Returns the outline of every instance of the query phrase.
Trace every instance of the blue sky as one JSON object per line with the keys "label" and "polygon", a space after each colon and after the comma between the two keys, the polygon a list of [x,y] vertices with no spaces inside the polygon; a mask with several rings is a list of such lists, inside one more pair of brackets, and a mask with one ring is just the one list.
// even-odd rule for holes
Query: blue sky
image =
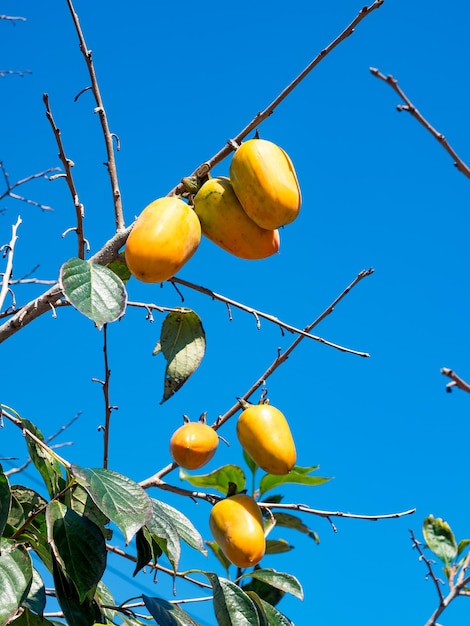
{"label": "blue sky", "polygon": [[[297,624],[382,626],[423,624],[437,605],[437,594],[411,546],[409,528],[420,535],[423,518],[430,513],[447,519],[459,539],[470,536],[466,488],[469,397],[458,391],[447,395],[440,367],[450,367],[469,380],[468,275],[469,183],[434,139],[405,112],[397,113],[398,95],[368,72],[371,66],[394,75],[419,110],[445,136],[465,161],[468,157],[468,5],[459,0],[444,8],[438,2],[387,0],[326,58],[259,129],[261,136],[282,145],[294,161],[303,194],[303,208],[296,222],[282,230],[280,255],[257,263],[233,258],[206,240],[178,275],[302,328],[316,318],[362,269],[374,267],[374,274],[361,282],[314,331],[327,340],[372,354],[367,360],[306,340],[267,382],[270,400],[286,414],[297,444],[299,465],[320,465],[320,473],[335,480],[312,489],[289,486],[284,501],[307,503],[314,508],[374,515],[417,508],[414,517],[378,522],[338,519],[335,534],[326,520],[305,515],[302,520],[320,534],[321,545],[281,528],[272,532],[296,546],[290,553],[266,560],[266,566],[297,575],[304,587],[305,601],[285,598],[278,607]],[[110,125],[122,142],[117,163],[127,225],[152,200],[164,194],[217,151],[271,101],[357,15],[362,3],[344,0],[333,3],[291,2],[238,2],[236,7],[210,1],[198,10],[192,2],[103,2],[99,5],[77,0],[75,4],[94,62]],[[164,360],[152,355],[163,317],[150,324],[141,310],[129,309],[124,319],[109,328],[112,403],[119,406],[112,423],[110,467],[141,481],[169,462],[168,439],[187,413],[193,420],[206,410],[210,421],[226,411],[293,339],[265,321],[258,331],[253,317],[235,309],[230,323],[224,305],[184,289],[184,304],[200,313],[207,335],[207,353],[202,365],[177,395],[161,406]],[[0,78],[2,126],[0,155],[13,182],[59,163],[55,141],[44,113],[42,94],[47,93],[69,157],[75,162],[74,177],[86,214],[85,231],[94,252],[113,234],[114,220],[102,136],[90,93],[73,98],[90,83],[65,1],[45,7],[18,0],[4,3],[2,14],[26,16],[26,23],[1,22],[0,69],[31,70],[31,75]],[[62,454],[77,465],[98,466],[102,457],[102,440],[97,428],[104,420],[102,389],[90,379],[103,377],[102,335],[80,314],[63,308],[56,319],[47,314],[2,345],[3,401],[37,424],[47,436],[81,411],[81,417],[61,439],[75,442]],[[74,222],[74,210],[64,181],[37,181],[20,188],[28,197],[54,208],[50,213],[8,198],[0,205],[0,243],[8,242],[18,214],[22,219],[15,258],[15,277],[23,276],[39,263],[35,277],[54,280],[63,261],[77,254],[74,236],[60,237]],[[133,566],[113,559],[108,583],[119,600],[142,593],[169,597],[173,583],[161,575],[156,586],[148,573],[125,584]],[[179,307],[182,301],[171,285],[149,286],[130,281],[129,299]],[[231,420],[221,433],[233,445],[220,447],[208,470],[228,462],[244,464]],[[209,539],[207,505],[170,497]],[[1,432],[1,456],[24,455],[22,438],[9,425]],[[470,610],[465,598],[457,600],[440,619],[447,626],[462,625]],[[182,567],[218,568],[214,560],[199,558],[189,548],[183,552]],[[203,625],[215,624],[208,603],[188,609]],[[30,300],[42,291],[36,285],[16,288],[17,302]],[[194,597],[199,591],[180,585],[180,597]],[[214,174],[228,175],[228,160],[215,167]],[[23,474],[37,486],[32,469]]]}

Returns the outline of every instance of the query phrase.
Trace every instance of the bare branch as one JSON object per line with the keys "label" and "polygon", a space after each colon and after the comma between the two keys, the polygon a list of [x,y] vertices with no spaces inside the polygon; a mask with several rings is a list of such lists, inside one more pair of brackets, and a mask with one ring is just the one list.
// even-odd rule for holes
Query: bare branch
{"label": "bare branch", "polygon": [[19,16],[15,16],[3,15],[4,14],[0,15],[0,20],[10,21],[13,25],[16,25],[16,22],[20,21],[23,22],[27,21],[25,17]]}
{"label": "bare branch", "polygon": [[8,75],[16,75],[22,77],[27,74],[32,74],[32,70],[26,69],[28,70],[0,70],[0,77],[4,77]]}
{"label": "bare branch", "polygon": [[7,251],[7,261],[5,271],[3,274],[0,292],[0,311],[2,310],[6,296],[9,290],[9,282],[12,274],[13,268],[13,262],[14,250],[17,239],[17,231],[22,222],[21,218],[19,215],[17,221],[12,227],[12,237],[9,244],[6,245]]}
{"label": "bare branch", "polygon": [[43,94],[43,99],[46,109],[46,116],[52,128],[59,150],[59,157],[65,169],[65,176],[72,198],[75,209],[77,226],[73,229],[77,232],[78,246],[78,251],[77,255],[80,259],[84,259],[85,253],[85,242],[83,226],[84,210],[83,204],[79,201],[79,197],[74,182],[72,173],[73,161],[66,156],[61,136],[61,132],[55,123],[50,106],[48,94]]}
{"label": "bare branch", "polygon": [[262,318],[267,320],[292,333],[298,334],[334,348],[340,351],[349,353],[363,357],[370,357],[368,353],[358,351],[333,343],[322,338],[283,322],[276,317],[243,304],[217,293],[209,289],[173,276],[168,282],[183,285],[191,289],[207,295],[216,300],[226,303],[228,307],[236,307],[253,315],[257,321],[257,327],[260,328],[260,324],[258,318]]}
{"label": "bare branch", "polygon": [[92,51],[88,49],[85,40],[80,24],[78,15],[76,13],[71,0],[66,0],[74,23],[80,44],[80,49],[85,59],[89,74],[92,82],[91,89],[95,99],[96,105],[95,112],[98,113],[103,131],[107,155],[107,162],[106,164],[112,188],[115,216],[116,232],[123,231],[125,227],[122,206],[122,200],[118,182],[113,139],[114,134],[110,132],[107,117],[101,95],[92,59]]}
{"label": "bare branch", "polygon": [[51,172],[60,171],[59,168],[49,168],[39,173],[31,175],[12,184],[10,183],[9,176],[2,161],[0,161],[0,171],[2,172],[6,187],[6,190],[2,193],[0,193],[0,201],[7,197],[18,200],[37,207],[44,211],[52,211],[53,209],[49,206],[37,202],[12,192],[13,190],[35,179],[44,178]]}
{"label": "bare branch", "polygon": [[441,373],[445,376],[449,377],[452,382],[446,384],[446,390],[450,393],[455,386],[468,393],[470,393],[470,384],[467,383],[456,374],[452,369],[446,368],[441,368]]}
{"label": "bare branch", "polygon": [[417,109],[399,86],[397,80],[391,75],[384,76],[377,68],[370,68],[370,72],[376,77],[389,84],[405,103],[404,105],[397,105],[397,111],[406,111],[416,119],[419,123],[423,125],[448,153],[454,160],[454,164],[457,169],[468,178],[470,178],[470,169],[457,154],[447,141],[444,135],[435,129]]}

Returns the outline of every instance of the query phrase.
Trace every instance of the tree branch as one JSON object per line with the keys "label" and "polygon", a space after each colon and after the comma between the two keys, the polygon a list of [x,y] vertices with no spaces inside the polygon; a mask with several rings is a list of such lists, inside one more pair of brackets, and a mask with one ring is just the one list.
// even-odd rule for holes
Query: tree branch
{"label": "tree branch", "polygon": [[425,127],[428,132],[435,138],[454,160],[454,164],[457,169],[468,178],[470,178],[470,169],[457,154],[447,141],[444,135],[435,129],[416,108],[400,87],[397,80],[391,75],[384,76],[377,68],[370,68],[370,72],[376,77],[380,79],[390,86],[400,97],[406,103],[403,105],[397,105],[397,111],[406,111],[420,123]]}
{"label": "tree branch", "polygon": [[446,391],[451,392],[453,387],[455,386],[468,393],[470,393],[470,385],[457,375],[452,369],[446,368],[441,368],[441,373],[445,376],[449,377],[452,382],[446,384]]}
{"label": "tree branch", "polygon": [[106,113],[102,99],[92,59],[92,51],[88,49],[85,40],[80,24],[78,15],[76,13],[71,0],[66,0],[74,23],[80,44],[80,49],[85,59],[88,70],[91,80],[91,89],[95,98],[96,106],[95,111],[99,116],[104,137],[107,155],[107,160],[106,164],[112,188],[115,216],[116,232],[123,231],[125,227],[122,206],[122,200],[118,180],[114,149],[113,135],[110,131]]}
{"label": "tree branch", "polygon": [[77,255],[80,259],[84,259],[85,253],[85,242],[83,226],[84,210],[83,204],[80,201],[75,185],[72,173],[73,161],[66,156],[61,136],[61,132],[55,123],[50,107],[48,94],[44,93],[42,98],[46,108],[46,116],[52,128],[59,150],[59,157],[65,169],[65,174],[60,175],[60,177],[65,177],[69,189],[72,196],[72,200],[75,208],[77,226],[73,230],[76,232],[78,241],[78,250]]}
{"label": "tree branch", "polygon": [[9,291],[9,282],[12,275],[14,250],[17,239],[17,231],[22,222],[21,218],[19,215],[17,221],[12,227],[12,237],[9,244],[6,244],[0,248],[0,253],[5,247],[7,251],[6,254],[7,258],[6,267],[2,277],[1,289],[0,290],[0,311],[2,310],[6,296]]}

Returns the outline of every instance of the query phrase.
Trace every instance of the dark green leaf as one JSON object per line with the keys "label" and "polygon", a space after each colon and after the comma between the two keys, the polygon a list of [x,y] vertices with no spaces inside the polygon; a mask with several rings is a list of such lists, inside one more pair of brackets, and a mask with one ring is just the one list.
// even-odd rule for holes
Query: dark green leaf
{"label": "dark green leaf", "polygon": [[127,293],[122,281],[114,271],[95,263],[77,258],[73,258],[62,265],[60,272],[60,281],[65,297],[77,310],[95,322],[99,330],[106,323],[113,322],[123,315],[127,302]]}
{"label": "dark green leaf", "polygon": [[[47,489],[51,497],[55,497],[65,486],[65,482],[62,475],[62,467],[55,456],[45,450],[38,444],[33,441],[30,437],[26,435],[26,443],[31,460],[41,475],[45,483]],[[41,432],[33,423],[25,419],[21,419],[22,423],[24,427],[35,435],[39,440],[44,441],[44,438]]]}
{"label": "dark green leaf", "polygon": [[96,505],[106,517],[113,521],[122,531],[126,539],[126,543],[130,542],[135,533],[148,521],[153,517],[153,507],[150,498],[140,485],[127,477],[107,469],[99,468],[94,469],[78,467],[74,465],[71,469],[72,473],[89,494]]}
{"label": "dark green leaf", "polygon": [[218,544],[214,541],[205,541],[206,545],[211,549],[213,553],[227,572],[232,564],[227,558]]}
{"label": "dark green leaf", "polygon": [[112,536],[112,530],[105,527],[109,522],[109,518],[102,513],[84,487],[76,483],[71,491],[71,496],[69,504],[70,508],[92,521],[98,526],[104,535],[105,539],[109,540]]}
{"label": "dark green leaf", "polygon": [[435,518],[430,514],[423,522],[423,534],[427,545],[436,556],[446,564],[450,563],[457,556],[458,550],[457,544],[453,533],[448,523],[441,518]]}
{"label": "dark green leaf", "polygon": [[276,521],[276,525],[293,529],[303,533],[314,540],[318,544],[320,543],[319,538],[317,533],[306,526],[300,518],[291,514],[280,512],[274,512],[273,514]]}
{"label": "dark green leaf", "polygon": [[157,597],[150,597],[144,594],[143,593],[142,597],[146,607],[149,612],[156,621],[159,626],[201,626],[177,605]]}
{"label": "dark green leaf", "polygon": [[210,487],[216,489],[225,496],[228,490],[230,481],[235,484],[238,492],[242,491],[245,487],[246,481],[245,475],[242,469],[238,466],[229,464],[221,467],[208,474],[200,475],[192,475],[182,468],[180,468],[180,479],[187,481],[194,486],[203,487]]}
{"label": "dark green leaf", "polygon": [[12,498],[9,483],[7,478],[3,471],[1,464],[0,467],[0,536],[2,536],[8,519],[10,514],[10,510]]}
{"label": "dark green leaf", "polygon": [[164,502],[153,499],[154,507],[155,512],[155,503],[157,504],[159,509],[164,511],[172,521],[181,539],[190,546],[199,551],[207,555],[202,537],[189,519],[182,513],[180,511]]}
{"label": "dark green leaf", "polygon": [[125,257],[124,253],[120,253],[116,259],[110,262],[107,266],[113,272],[121,279],[124,284],[131,278],[131,273],[125,261]]}
{"label": "dark green leaf", "polygon": [[53,574],[55,587],[58,601],[67,622],[67,626],[90,626],[96,623],[104,623],[104,617],[96,601],[87,597],[81,602],[74,584],[69,579],[58,562],[53,557]]}
{"label": "dark green leaf", "polygon": [[283,598],[285,594],[280,590],[257,579],[253,578],[250,582],[246,583],[241,586],[243,590],[247,593],[254,592],[258,597],[263,599],[271,605],[274,606]]}
{"label": "dark green leaf", "polygon": [[286,541],[282,539],[273,540],[267,539],[266,542],[266,554],[278,554],[287,552],[292,550],[295,546],[292,546]]}
{"label": "dark green leaf", "polygon": [[32,612],[28,608],[22,612],[19,618],[15,619],[11,626],[53,626],[56,624],[60,624],[60,626],[64,626],[63,622],[50,621]]}
{"label": "dark green leaf", "polygon": [[145,527],[138,530],[135,537],[137,557],[136,566],[133,573],[133,578],[141,570],[148,565],[151,561],[153,556],[152,543],[152,539],[149,533],[145,533]]}
{"label": "dark green leaf", "polygon": [[75,585],[80,602],[84,600],[89,591],[96,586],[103,574],[106,566],[106,558],[107,554],[105,540],[99,528],[95,524],[59,502],[53,501],[48,504],[46,515],[49,540],[56,559],[69,579]]}
{"label": "dark green leaf", "polygon": [[321,485],[330,480],[330,478],[321,477],[308,475],[310,471],[317,469],[316,467],[308,468],[303,468],[296,466],[288,474],[278,476],[270,474],[264,475],[260,482],[259,488],[260,496],[268,491],[281,485],[292,484],[292,483],[313,486]]}
{"label": "dark green leaf", "polygon": [[30,557],[26,549],[22,546],[16,547],[15,543],[3,538],[0,541],[0,624],[6,624],[16,613],[22,602],[27,595],[32,582],[33,569]]}
{"label": "dark green leaf", "polygon": [[178,531],[171,516],[167,514],[157,500],[151,500],[153,508],[153,515],[146,525],[152,536],[171,562],[175,570],[177,569],[181,552],[181,548]]}
{"label": "dark green leaf", "polygon": [[[115,600],[108,587],[101,580],[98,584],[95,594],[94,600],[102,607],[102,605],[113,606],[115,605]],[[102,608],[103,614],[108,621],[102,620],[107,623],[112,621],[116,615],[116,611],[109,609]]]}
{"label": "dark green leaf", "polygon": [[38,571],[33,568],[32,575],[32,583],[27,596],[22,603],[22,606],[29,609],[42,617],[46,602],[46,596],[44,583]]}
{"label": "dark green leaf", "polygon": [[7,524],[12,527],[12,529],[18,530],[23,524],[25,520],[24,512],[21,504],[13,494],[11,494],[10,510],[8,515]]}
{"label": "dark green leaf", "polygon": [[251,572],[244,575],[240,578],[250,577],[264,582],[286,593],[289,593],[301,600],[303,600],[304,596],[302,588],[298,579],[291,575],[286,573],[280,572],[267,568],[256,568]]}
{"label": "dark green leaf", "polygon": [[249,596],[238,586],[225,578],[219,578],[216,574],[209,572],[204,572],[212,584],[214,610],[216,615],[218,626],[261,626],[257,610],[255,605]]}
{"label": "dark green leaf", "polygon": [[[48,502],[33,490],[19,485],[14,485],[11,487],[13,495],[21,505],[23,509],[25,518],[34,513],[34,518],[30,520],[23,533],[27,540],[31,545],[49,571],[52,572],[52,563],[49,543],[48,542],[46,521],[45,518],[45,507]],[[39,514],[36,511],[43,509]]]}
{"label": "dark green leaf", "polygon": [[285,615],[280,612],[273,606],[262,598],[261,597],[261,602],[269,621],[269,626],[294,626],[292,622]]}
{"label": "dark green leaf", "polygon": [[189,309],[181,308],[178,312],[174,311],[169,313],[163,322],[160,339],[155,348],[153,354],[162,353],[167,362],[164,381],[164,391],[162,403],[169,399],[183,385],[199,366],[205,354],[205,334],[201,320],[195,312]]}

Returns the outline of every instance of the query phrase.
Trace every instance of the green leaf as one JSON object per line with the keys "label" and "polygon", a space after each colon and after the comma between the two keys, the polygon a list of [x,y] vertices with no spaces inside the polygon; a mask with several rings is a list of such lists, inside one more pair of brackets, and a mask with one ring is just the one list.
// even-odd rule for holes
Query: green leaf
{"label": "green leaf", "polygon": [[76,588],[80,602],[83,602],[89,591],[95,587],[105,571],[107,554],[105,540],[100,530],[95,524],[59,502],[53,501],[48,504],[46,515],[49,540],[56,559],[60,564],[68,579],[72,581]]}
{"label": "green leaf", "polygon": [[243,449],[243,457],[246,463],[253,475],[255,474],[259,466],[257,465],[253,459],[249,456],[247,452]]}
{"label": "green leaf", "polygon": [[266,614],[269,621],[269,626],[294,626],[292,622],[285,615],[280,612],[273,606],[262,598],[260,598],[261,602]]}
{"label": "green leaf", "polygon": [[13,494],[11,494],[10,510],[8,515],[7,524],[15,530],[19,529],[23,524],[25,520],[24,512],[21,504]]}
{"label": "green leaf", "polygon": [[123,315],[127,302],[127,294],[124,284],[114,271],[98,264],[77,258],[73,258],[62,265],[59,280],[66,299],[80,312],[95,322],[99,330],[106,323],[113,322]]}
{"label": "green leaf", "polygon": [[276,521],[276,525],[296,530],[305,534],[312,539],[318,544],[320,543],[319,537],[317,533],[306,526],[300,518],[291,514],[280,512],[274,512],[273,515]]}
{"label": "green leaf", "polygon": [[274,587],[254,578],[249,582],[241,585],[242,589],[251,596],[256,603],[258,601],[250,594],[253,592],[260,598],[264,600],[273,606],[279,603],[282,598],[284,597],[285,593]]}
{"label": "green leaf", "polygon": [[[95,594],[94,599],[99,605],[115,606],[115,602],[114,598],[109,589],[101,580],[98,584]],[[103,613],[106,618],[108,622],[112,622],[117,612],[111,609],[106,609],[102,608]]]}
{"label": "green leaf", "polygon": [[121,279],[124,284],[131,278],[131,273],[125,261],[125,257],[124,253],[120,253],[116,259],[108,263],[107,267],[117,275]]}
{"label": "green leaf", "polygon": [[470,543],[470,539],[462,539],[458,544],[458,555],[461,555],[462,553]]}
{"label": "green leaf", "polygon": [[266,555],[271,554],[278,554],[287,552],[292,550],[295,546],[292,546],[286,541],[282,539],[273,540],[267,539],[266,542]]}
{"label": "green leaf", "polygon": [[290,484],[301,484],[311,486],[321,485],[330,480],[329,478],[307,475],[312,471],[316,470],[318,466],[307,468],[296,466],[288,474],[280,476],[269,474],[264,475],[260,481],[259,488],[260,496],[268,491],[281,485]]}
{"label": "green leaf", "polygon": [[167,362],[164,381],[164,391],[162,403],[169,399],[183,385],[199,366],[204,356],[206,343],[204,331],[201,320],[195,312],[189,309],[182,308],[177,312],[170,312],[163,322],[160,339],[153,352],[154,355],[162,353]]}
{"label": "green leaf", "polygon": [[178,606],[158,597],[150,597],[144,594],[143,593],[142,597],[146,607],[149,612],[156,621],[159,626],[200,626],[195,620]]}
{"label": "green leaf", "polygon": [[101,468],[91,469],[72,465],[71,470],[79,483],[83,486],[102,513],[119,527],[124,535],[128,544],[137,531],[148,521],[153,517],[153,507],[150,498],[141,486],[129,478],[110,470]]}
{"label": "green leaf", "polygon": [[32,612],[28,608],[22,612],[21,615],[12,622],[11,621],[12,626],[53,626],[58,623],[60,626],[64,626],[63,622],[50,621]]}
{"label": "green leaf", "polygon": [[274,569],[264,568],[256,568],[251,572],[243,575],[240,578],[250,577],[264,582],[286,593],[288,593],[301,600],[303,600],[304,596],[302,588],[297,578],[289,574],[275,571]]}
{"label": "green leaf", "polygon": [[214,541],[205,541],[206,545],[210,548],[213,553],[227,572],[232,564],[227,558],[218,544]]}
{"label": "green leaf", "polygon": [[164,511],[171,519],[181,539],[190,546],[203,554],[207,555],[207,551],[204,547],[204,542],[200,534],[189,519],[185,515],[175,508],[164,502],[158,500],[152,499],[152,502],[157,504],[159,509]]}
{"label": "green leaf", "polygon": [[[34,517],[28,524],[22,535],[27,538],[33,549],[50,572],[52,572],[52,562],[50,548],[48,541],[45,514],[45,507],[48,502],[33,490],[19,485],[12,485],[11,489],[13,495],[21,505],[23,509],[25,518],[34,513]],[[39,509],[43,509],[40,513],[36,513]]]}
{"label": "green leaf", "polygon": [[96,524],[100,529],[104,536],[108,541],[112,536],[112,530],[106,527],[110,520],[107,516],[104,515],[94,502],[89,494],[83,486],[77,483],[76,483],[71,491],[71,495],[70,500],[67,504],[75,511]]}
{"label": "green leaf", "polygon": [[12,497],[10,488],[8,480],[5,474],[4,474],[2,466],[0,464],[0,536],[2,536],[5,529],[6,524],[10,514],[10,509],[12,501]]}
{"label": "green leaf", "polygon": [[158,501],[152,499],[153,515],[146,525],[151,535],[166,555],[173,566],[174,570],[178,567],[181,549],[178,531],[170,515],[165,512]]}
{"label": "green leaf", "polygon": [[245,475],[242,469],[238,466],[230,464],[221,467],[208,474],[200,475],[192,475],[182,468],[180,468],[179,476],[181,480],[185,480],[194,486],[200,487],[213,488],[226,495],[229,487],[230,482],[235,484],[238,492],[242,491],[245,487],[246,483]]}
{"label": "green leaf", "polygon": [[0,624],[7,624],[10,618],[14,616],[27,594],[32,583],[33,570],[30,557],[26,549],[22,546],[16,547],[16,544],[12,541],[2,538],[0,541]]}
{"label": "green leaf", "polygon": [[33,568],[32,575],[32,583],[27,596],[22,603],[22,606],[41,616],[42,616],[46,605],[46,596],[44,583],[38,571]]}
{"label": "green leaf", "polygon": [[220,578],[214,573],[204,572],[210,581],[213,589],[213,604],[218,626],[261,626],[257,610],[255,605],[249,596],[238,586],[225,578]]}
{"label": "green leaf", "polygon": [[257,611],[258,616],[260,624],[260,626],[270,626],[269,621],[263,606],[261,602],[261,599],[255,591],[251,590],[246,591],[244,590],[248,597],[252,600]]}
{"label": "green leaf", "polygon": [[152,538],[147,529],[144,527],[137,531],[135,538],[137,557],[136,566],[132,575],[134,578],[138,572],[148,565],[151,561],[153,556],[152,543]]}
{"label": "green leaf", "polygon": [[[26,435],[26,442],[30,458],[36,468],[40,472],[50,496],[53,497],[64,488],[65,484],[62,474],[62,467],[55,457]],[[44,438],[41,432],[33,423],[26,419],[21,419],[23,427],[30,431],[40,440],[44,442]]]}
{"label": "green leaf", "polygon": [[75,586],[67,576],[58,562],[53,557],[52,561],[53,567],[53,575],[57,599],[64,615],[68,626],[89,626],[95,623],[103,623],[104,617],[96,601],[87,597],[81,602]]}
{"label": "green leaf", "polygon": [[441,518],[435,518],[430,514],[423,522],[423,534],[427,545],[435,555],[447,565],[457,556],[458,550],[457,544],[453,533],[448,523]]}

